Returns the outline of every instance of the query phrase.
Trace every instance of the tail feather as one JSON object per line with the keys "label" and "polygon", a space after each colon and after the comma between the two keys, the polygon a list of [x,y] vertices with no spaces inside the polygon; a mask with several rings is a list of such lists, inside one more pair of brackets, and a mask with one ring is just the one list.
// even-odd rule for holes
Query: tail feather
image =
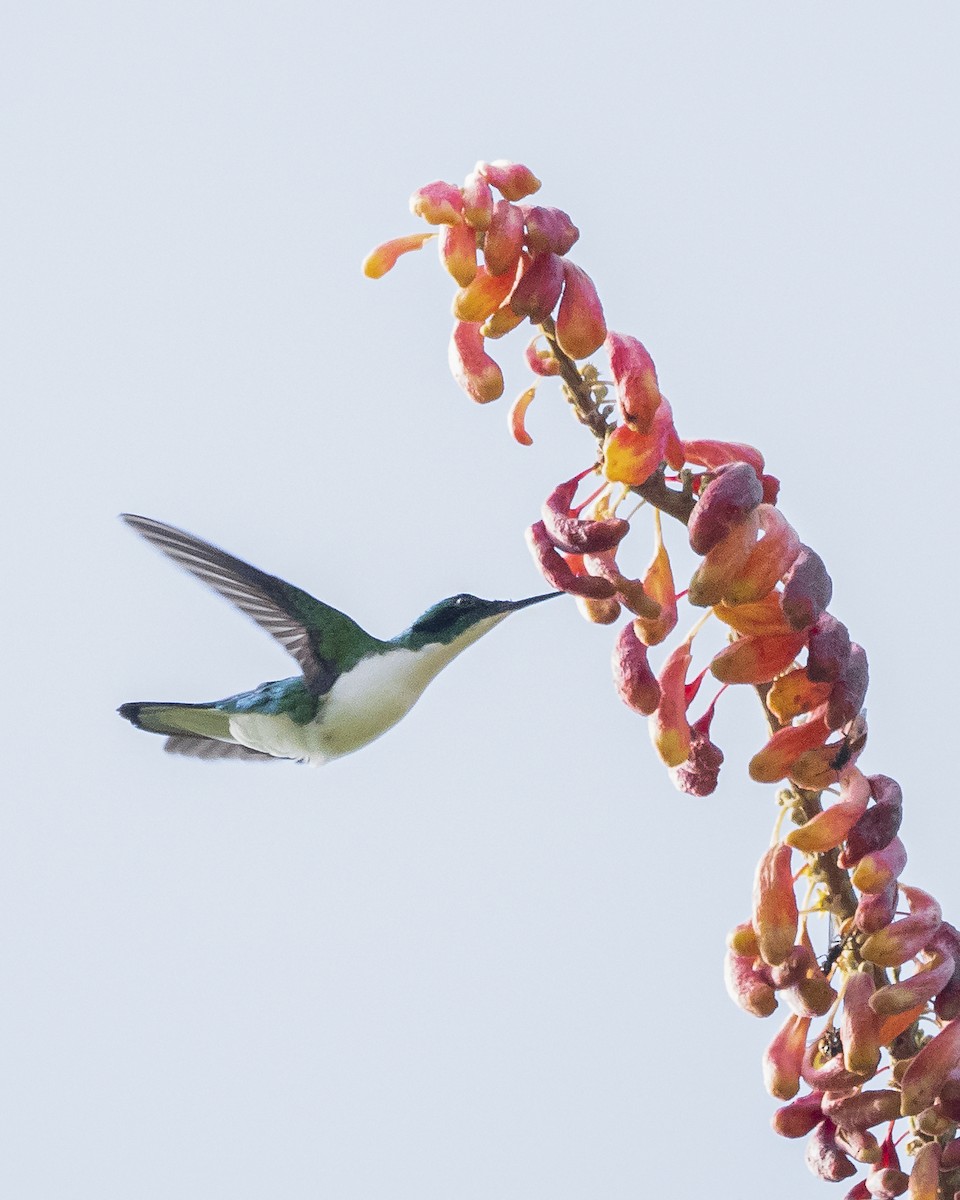
{"label": "tail feather", "polygon": [[229,729],[229,715],[209,704],[186,704],[171,702],[134,702],[124,704],[117,710],[120,716],[129,721],[136,727],[149,732],[171,736],[186,735],[229,742],[234,741]]}

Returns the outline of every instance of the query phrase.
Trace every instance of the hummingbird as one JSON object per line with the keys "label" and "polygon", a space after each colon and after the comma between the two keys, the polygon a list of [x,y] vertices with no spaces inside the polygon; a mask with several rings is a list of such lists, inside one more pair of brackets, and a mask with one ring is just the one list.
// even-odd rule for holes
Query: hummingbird
{"label": "hummingbird", "polygon": [[386,641],[372,636],[345,614],[279,578],[269,574],[180,529],[143,516],[122,513],[122,519],[141,536],[241,610],[278,641],[298,663],[301,675],[261,684],[253,690],[206,703],[136,702],[122,704],[117,712],[138,728],[166,736],[166,752],[202,759],[238,759],[261,762],[284,758],[318,766],[361,748],[395,725],[414,705],[427,686],[448,663],[512,613],[561,594],[552,592],[514,601],[490,601],[463,592],[432,605],[403,632]]}

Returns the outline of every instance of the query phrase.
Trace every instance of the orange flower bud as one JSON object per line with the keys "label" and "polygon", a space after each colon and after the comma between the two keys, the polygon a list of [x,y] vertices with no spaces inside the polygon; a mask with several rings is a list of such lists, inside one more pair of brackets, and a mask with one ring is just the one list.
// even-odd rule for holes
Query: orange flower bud
{"label": "orange flower bud", "polygon": [[462,218],[463,208],[463,199],[459,188],[444,181],[435,181],[416,190],[410,198],[410,208],[413,214],[434,225],[443,224],[459,224]]}
{"label": "orange flower bud", "polygon": [[714,606],[714,613],[723,622],[740,634],[755,635],[790,632],[791,628],[787,622],[782,610],[779,593],[771,592],[761,600],[748,604],[732,606],[721,603]]}
{"label": "orange flower bud", "polygon": [[692,659],[689,643],[685,641],[675,648],[668,656],[661,670],[658,682],[661,690],[659,705],[650,718],[650,730],[653,743],[662,761],[669,767],[678,766],[688,758],[690,750],[690,730],[686,716],[686,674]]}
{"label": "orange flower bud", "polygon": [[748,921],[739,924],[732,929],[727,936],[727,946],[738,954],[754,958],[758,957],[759,951],[756,936],[752,923]]}
{"label": "orange flower bud", "polygon": [[880,1061],[879,1022],[876,1014],[868,1002],[875,991],[873,978],[868,972],[859,971],[848,977],[843,993],[843,1008],[840,1025],[840,1033],[844,1051],[844,1059],[847,1070],[859,1075],[870,1077],[875,1073]]}
{"label": "orange flower bud", "polygon": [[883,967],[897,967],[907,962],[928,945],[942,923],[942,911],[938,902],[928,893],[918,888],[901,885],[900,889],[910,904],[910,914],[872,934],[866,939],[861,948],[861,956],[867,961]]}
{"label": "orange flower bud", "polygon": [[692,440],[683,443],[686,462],[701,466],[710,471],[716,471],[719,467],[736,462],[745,462],[753,466],[757,475],[762,477],[764,468],[764,458],[760,451],[748,444],[709,440]]}
{"label": "orange flower bud", "polygon": [[421,249],[424,243],[437,235],[429,232],[403,236],[392,239],[378,246],[367,256],[362,265],[363,272],[368,278],[378,279],[385,275],[396,263],[403,254]]}
{"label": "orange flower bud", "polygon": [[508,418],[511,431],[515,440],[521,445],[528,446],[534,442],[525,427],[525,421],[526,413],[536,393],[536,388],[532,387],[527,389],[518,396],[511,407]]}
{"label": "orange flower bud", "polygon": [[573,359],[583,359],[597,351],[603,344],[607,332],[601,304],[593,282],[587,274],[568,260],[563,260],[564,288],[556,318],[556,338],[561,349]]}
{"label": "orange flower bud", "polygon": [[772,986],[763,977],[762,973],[755,969],[753,957],[740,955],[728,949],[724,962],[724,979],[729,996],[742,1009],[752,1015],[759,1017],[768,1017],[777,1007],[777,1000]]}
{"label": "orange flower bud", "polygon": [[691,578],[688,591],[688,600],[693,606],[710,607],[718,604],[731,583],[738,577],[755,546],[760,525],[759,513],[755,510],[729,528],[723,537],[708,551]]}
{"label": "orange flower bud", "polygon": [[822,853],[836,847],[843,840],[850,828],[864,810],[866,803],[865,799],[862,803],[855,801],[839,802],[814,816],[803,825],[790,831],[785,839],[793,848],[805,853]]}
{"label": "orange flower bud", "polygon": [[579,238],[579,231],[566,212],[554,207],[532,206],[525,209],[526,244],[533,253],[548,252],[561,256],[566,255]]}
{"label": "orange flower bud", "polygon": [[775,679],[766,695],[766,706],[781,724],[788,724],[796,717],[814,710],[826,702],[830,694],[831,684],[815,683],[810,680],[804,668],[797,668]]}
{"label": "orange flower bud", "polygon": [[691,548],[698,554],[704,555],[721,540],[730,528],[741,521],[760,504],[762,497],[762,485],[753,467],[743,461],[719,467],[713,478],[703,489],[688,523],[688,535]]}
{"label": "orange flower bud", "polygon": [[438,240],[438,247],[441,263],[461,287],[465,287],[472,282],[477,272],[476,249],[476,233],[471,227],[461,222],[457,224],[445,225],[441,228]]}
{"label": "orange flower bud", "polygon": [[806,1046],[806,1039],[811,1019],[790,1014],[765,1051],[762,1062],[764,1082],[768,1093],[776,1099],[789,1100],[798,1094],[800,1083],[800,1070]]}
{"label": "orange flower bud", "polygon": [[549,317],[560,298],[564,277],[563,260],[555,254],[543,253],[535,256],[526,266],[510,296],[510,305],[516,313],[528,318],[532,324],[540,324]]}
{"label": "orange flower bud", "polygon": [[499,366],[484,350],[483,339],[477,323],[458,321],[454,326],[449,346],[449,365],[455,380],[476,403],[487,403],[498,398],[504,390],[503,376]]}
{"label": "orange flower bud", "polygon": [[603,471],[608,480],[635,486],[642,484],[657,470],[664,458],[665,438],[654,433],[643,435],[636,433],[627,425],[620,425],[609,434],[604,445],[603,458]]}
{"label": "orange flower bud", "polygon": [[763,538],[755,545],[736,578],[732,579],[727,587],[724,597],[725,602],[732,605],[757,601],[769,593],[794,561],[800,546],[799,536],[779,510],[769,504],[760,504],[757,510],[760,526],[764,533]]}
{"label": "orange flower bud", "polygon": [[649,717],[656,709],[660,700],[660,686],[648,662],[646,646],[637,637],[633,620],[625,625],[617,639],[612,656],[612,668],[616,689],[622,701],[635,712]]}
{"label": "orange flower bud", "polygon": [[798,556],[784,577],[783,610],[792,626],[797,629],[803,629],[812,624],[828,606],[832,595],[832,582],[820,556],[808,546],[801,545]]}
{"label": "orange flower bud", "polygon": [[766,851],[759,861],[754,883],[752,923],[756,932],[760,956],[764,962],[774,966],[787,960],[795,944],[798,924],[798,911],[791,868],[792,849],[784,843],[779,843]]}
{"label": "orange flower bud", "polygon": [[660,608],[659,615],[653,618],[637,617],[635,626],[638,637],[648,646],[660,644],[675,628],[678,618],[674,578],[668,554],[662,540],[658,521],[656,526],[657,534],[657,544],[655,554],[644,576],[643,587],[645,592]]}
{"label": "orange flower bud", "polygon": [[803,635],[798,633],[740,637],[716,655],[710,663],[710,671],[720,682],[757,684],[770,681],[791,665],[804,644]]}
{"label": "orange flower bud", "polygon": [[636,432],[642,435],[648,434],[651,430],[655,413],[661,402],[661,395],[654,363],[646,349],[636,338],[611,331],[607,335],[606,344],[618,399],[618,405],[623,421]]}
{"label": "orange flower bud", "polygon": [[577,595],[576,600],[577,607],[583,617],[591,623],[606,625],[616,622],[621,612],[621,605],[616,597],[601,599],[596,599]]}
{"label": "orange flower bud", "polygon": [[519,261],[523,245],[523,213],[505,199],[494,203],[491,220],[485,235],[483,246],[484,260],[488,271],[494,276],[514,271]]}
{"label": "orange flower bud", "polygon": [[541,182],[525,165],[505,160],[496,160],[491,163],[478,161],[475,171],[481,175],[508,200],[518,201],[539,190]]}
{"label": "orange flower bud", "polygon": [[788,726],[775,732],[764,747],[750,760],[749,773],[754,782],[773,783],[786,777],[792,765],[801,754],[823,742],[829,733],[822,718],[817,717],[797,725]]}
{"label": "orange flower bud", "polygon": [[468,175],[462,188],[463,216],[468,225],[479,231],[485,231],[490,225],[493,209],[493,198],[489,183],[478,171],[475,170]]}
{"label": "orange flower bud", "polygon": [[917,1115],[934,1103],[948,1077],[960,1064],[960,1021],[953,1021],[943,1027],[940,1032],[921,1048],[915,1057],[911,1059],[901,1081],[901,1115],[906,1116]]}
{"label": "orange flower bud", "polygon": [[513,287],[514,277],[512,273],[506,272],[501,275],[491,275],[485,267],[481,266],[477,270],[471,283],[457,292],[453,302],[453,314],[459,321],[475,323],[479,323],[492,316],[503,303]]}
{"label": "orange flower bud", "polygon": [[906,850],[898,836],[885,848],[864,856],[857,864],[851,876],[852,883],[859,891],[874,893],[880,892],[899,877],[905,867],[907,859]]}

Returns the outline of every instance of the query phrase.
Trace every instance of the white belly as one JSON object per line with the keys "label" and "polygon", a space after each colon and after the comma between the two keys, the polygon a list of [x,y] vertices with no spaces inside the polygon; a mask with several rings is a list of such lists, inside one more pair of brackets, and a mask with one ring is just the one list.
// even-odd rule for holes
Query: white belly
{"label": "white belly", "polygon": [[299,726],[289,716],[254,713],[231,714],[230,733],[237,742],[264,753],[319,765],[358,749],[375,739],[400,720],[419,698],[428,683],[462,647],[427,646],[416,653],[403,648],[366,659],[351,671],[339,677],[323,701],[315,721]]}

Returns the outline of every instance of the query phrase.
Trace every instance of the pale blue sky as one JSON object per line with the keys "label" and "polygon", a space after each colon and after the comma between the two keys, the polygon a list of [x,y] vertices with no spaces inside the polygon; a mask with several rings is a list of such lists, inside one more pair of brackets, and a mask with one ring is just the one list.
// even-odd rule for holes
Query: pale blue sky
{"label": "pale blue sky", "polygon": [[[0,809],[0,952],[7,996],[0,1028],[0,1192],[18,1200],[568,1200],[829,1195],[803,1166],[803,1147],[770,1134],[758,1056],[779,1023],[751,1021],[726,1000],[720,970],[725,930],[747,916],[753,869],[774,821],[773,791],[742,782],[763,725],[749,697],[726,698],[714,727],[728,758],[718,796],[701,802],[677,794],[609,682],[611,631],[586,625],[567,602],[519,613],[446,672],[403,724],[360,754],[321,770],[173,761],[113,714],[125,699],[210,699],[289,672],[288,660],[263,634],[132,536],[114,517],[124,508],[179,524],[342,607],[377,634],[394,634],[431,602],[456,590],[515,597],[541,588],[521,538],[549,487],[587,463],[592,447],[547,388],[530,411],[531,449],[510,442],[505,407],[474,408],[446,370],[449,288],[429,252],[375,285],[358,268],[373,243],[418,226],[405,210],[410,190],[438,176],[459,180],[479,157],[527,160],[584,234],[572,256],[597,280],[611,326],[644,339],[684,434],[753,441],[783,481],[782,507],[834,574],[836,613],[868,649],[873,675],[866,769],[898,776],[906,793],[907,876],[960,917],[952,754],[957,572],[951,492],[958,388],[958,14],[954,4],[556,4],[431,10],[287,3],[37,3],[8,12],[0,49],[3,465],[6,521],[5,798]],[[502,344],[510,394],[526,385],[519,336]]]}

